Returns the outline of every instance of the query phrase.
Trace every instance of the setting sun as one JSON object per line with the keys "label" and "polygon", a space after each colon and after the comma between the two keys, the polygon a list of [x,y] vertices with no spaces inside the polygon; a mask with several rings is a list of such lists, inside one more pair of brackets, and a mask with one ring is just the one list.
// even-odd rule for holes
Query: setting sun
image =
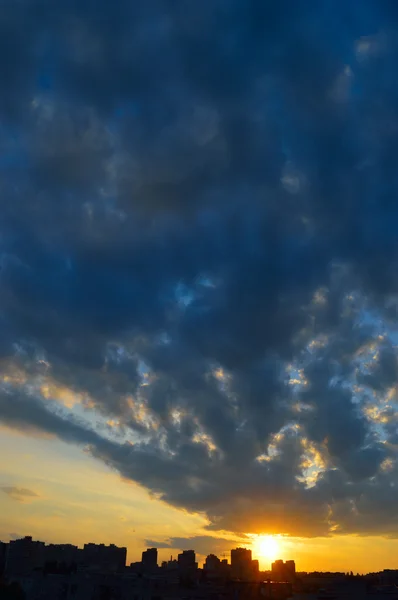
{"label": "setting sun", "polygon": [[258,536],[254,541],[253,547],[254,551],[260,558],[265,559],[272,561],[278,558],[278,554],[280,551],[280,546],[276,537],[269,535],[262,536]]}

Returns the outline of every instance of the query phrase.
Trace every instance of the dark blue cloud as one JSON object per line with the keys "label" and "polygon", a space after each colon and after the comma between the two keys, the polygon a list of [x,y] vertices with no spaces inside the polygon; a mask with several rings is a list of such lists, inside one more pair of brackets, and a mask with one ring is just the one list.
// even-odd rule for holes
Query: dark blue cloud
{"label": "dark blue cloud", "polygon": [[[339,532],[396,534],[398,530],[391,491],[397,483],[396,325],[397,303],[397,112],[398,11],[393,1],[359,3],[306,1],[271,3],[256,1],[150,2],[57,2],[21,0],[1,9],[0,30],[0,241],[1,247],[0,296],[1,420],[10,427],[53,434],[70,443],[88,446],[92,454],[171,504],[208,514],[210,529],[318,535]],[[76,406],[59,407],[66,390],[76,398]]]}

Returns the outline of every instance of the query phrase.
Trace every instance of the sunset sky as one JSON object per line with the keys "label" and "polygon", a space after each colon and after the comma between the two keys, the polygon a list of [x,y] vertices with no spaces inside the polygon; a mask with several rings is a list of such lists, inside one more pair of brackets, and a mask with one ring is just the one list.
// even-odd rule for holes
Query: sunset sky
{"label": "sunset sky", "polygon": [[274,558],[295,559],[298,570],[372,571],[398,567],[398,199],[398,3],[391,0],[281,0],[275,3],[264,0],[115,0],[20,0],[1,4],[0,17],[0,539],[5,541],[26,535],[49,542],[102,542],[128,546],[128,561],[138,560],[144,547],[158,545],[161,560],[193,547],[201,560],[211,551],[221,556],[237,545],[250,547],[264,569]]}

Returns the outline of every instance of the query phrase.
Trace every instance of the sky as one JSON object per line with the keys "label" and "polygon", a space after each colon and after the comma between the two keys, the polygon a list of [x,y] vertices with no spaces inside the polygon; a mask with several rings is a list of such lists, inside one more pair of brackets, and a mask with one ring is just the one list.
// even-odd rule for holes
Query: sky
{"label": "sky", "polygon": [[[111,542],[128,547],[129,560],[137,560],[146,545],[159,545],[161,559],[193,546],[201,558],[211,551],[222,555],[238,544],[256,547],[256,536],[274,535],[281,558],[295,558],[298,569],[369,571],[394,567],[398,546],[398,395],[398,268],[398,170],[398,6],[394,0],[279,0],[172,0],[95,0],[20,0],[2,3],[0,14],[0,540],[27,535],[50,542]],[[259,556],[264,569],[271,557]]]}

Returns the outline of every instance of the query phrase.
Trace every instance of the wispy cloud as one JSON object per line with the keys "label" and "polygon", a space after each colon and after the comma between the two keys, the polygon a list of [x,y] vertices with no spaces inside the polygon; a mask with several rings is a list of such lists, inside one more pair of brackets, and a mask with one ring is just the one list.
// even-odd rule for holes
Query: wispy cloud
{"label": "wispy cloud", "polygon": [[213,553],[221,555],[229,551],[239,545],[250,542],[247,538],[243,537],[232,539],[202,535],[186,537],[171,537],[160,541],[158,540],[146,539],[144,544],[148,547],[155,547],[161,549],[170,549],[181,550],[194,549],[199,554],[203,555]]}
{"label": "wispy cloud", "polygon": [[7,495],[14,500],[18,502],[28,502],[33,500],[39,497],[39,494],[32,490],[26,488],[14,486],[0,486],[0,491]]}

